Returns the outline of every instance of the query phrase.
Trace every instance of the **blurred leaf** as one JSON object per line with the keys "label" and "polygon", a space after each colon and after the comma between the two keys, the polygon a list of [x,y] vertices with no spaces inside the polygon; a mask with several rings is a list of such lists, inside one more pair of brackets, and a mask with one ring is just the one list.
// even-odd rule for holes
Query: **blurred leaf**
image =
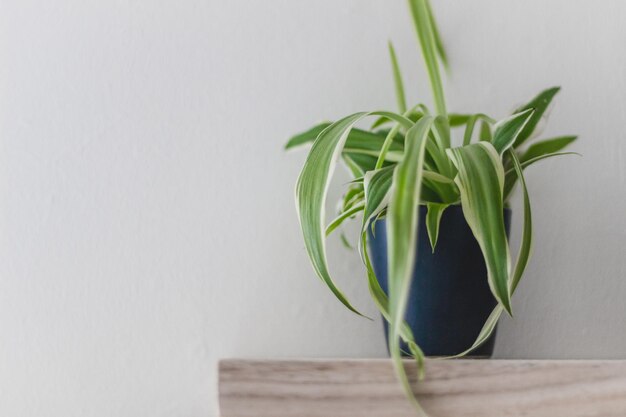
{"label": "blurred leaf", "polygon": [[468,122],[469,118],[473,115],[469,114],[465,114],[451,113],[448,116],[449,123],[451,127],[457,127],[465,125]]}
{"label": "blurred leaf", "polygon": [[[476,114],[468,115],[466,122],[466,128],[464,133],[463,144],[465,146],[470,144],[477,121],[482,121],[481,132],[480,131],[481,136],[480,139],[483,140],[483,136],[488,133],[489,137],[489,141],[491,141],[491,133],[489,129],[489,123],[495,123],[495,121],[488,116],[481,113]],[[486,127],[487,131],[482,130]]]}
{"label": "blurred leaf", "polygon": [[390,201],[388,206],[386,223],[388,243],[388,269],[390,313],[389,348],[397,375],[408,398],[419,412],[424,413],[411,389],[407,375],[403,365],[399,342],[399,337],[404,318],[415,257],[418,221],[418,210],[426,145],[434,119],[428,116],[419,120],[406,134],[405,149],[405,157],[395,168],[392,181]]}
{"label": "blurred leaf", "polygon": [[390,41],[388,44],[389,51],[392,67],[396,96],[398,107],[399,112],[402,114],[406,112],[406,104],[405,93],[401,74],[394,47]]}
{"label": "blurred leaf", "polygon": [[534,109],[535,111],[529,121],[524,127],[518,136],[514,144],[514,148],[521,146],[526,140],[530,138],[536,127],[547,109],[553,98],[557,94],[561,87],[554,87],[543,91],[525,105],[517,109],[514,113],[519,113],[525,110]]}
{"label": "blurred leaf", "polygon": [[[505,172],[504,199],[505,202],[509,197],[518,178],[513,168],[510,169]],[[541,160],[553,157],[567,155],[575,155],[582,156],[575,152],[556,152],[558,153],[547,154],[530,159],[521,163],[522,168],[525,168]]]}
{"label": "blurred leaf", "polygon": [[437,44],[431,21],[433,16],[429,14],[426,0],[409,0],[409,4],[415,27],[421,47],[421,49],[428,73],[433,94],[437,115],[447,116],[445,101],[439,67],[439,65],[436,54]]}
{"label": "blurred leaf", "polygon": [[532,108],[513,115],[496,123],[494,135],[492,141],[494,148],[501,154],[512,146],[524,128],[529,122],[534,112]]}
{"label": "blurred leaf", "polygon": [[344,232],[340,233],[340,239],[344,247],[348,249],[353,250],[354,248],[352,244],[349,241]]}
{"label": "blurred leaf", "polygon": [[358,213],[364,210],[364,203],[353,207],[343,212],[330,223],[327,227],[325,233],[327,237],[329,235],[347,219],[353,217]]}
{"label": "blurred leaf", "polygon": [[484,141],[491,142],[493,138],[493,136],[490,123],[485,120],[481,120],[481,125],[480,129],[479,136],[480,141]]}
{"label": "blurred leaf", "polygon": [[317,125],[313,127],[308,130],[291,137],[285,146],[286,150],[309,143],[312,143],[319,135],[322,131],[331,125],[331,122],[325,122]]}
{"label": "blurred leaf", "polygon": [[549,139],[534,143],[523,153],[520,159],[522,163],[543,155],[555,153],[563,149],[577,139],[577,136],[562,136],[555,138]]}
{"label": "blurred leaf", "polygon": [[444,45],[441,39],[440,32],[433,14],[431,5],[429,0],[426,0],[425,3],[427,7],[428,17],[432,30],[437,52],[440,60],[447,71],[449,68],[448,60]]}

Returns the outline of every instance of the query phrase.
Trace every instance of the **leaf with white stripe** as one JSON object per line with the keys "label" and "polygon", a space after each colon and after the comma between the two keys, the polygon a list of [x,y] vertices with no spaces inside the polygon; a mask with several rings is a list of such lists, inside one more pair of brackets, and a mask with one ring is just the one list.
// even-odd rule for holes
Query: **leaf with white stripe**
{"label": "leaf with white stripe", "polygon": [[368,113],[362,112],[346,117],[334,123],[325,129],[316,139],[311,149],[298,179],[296,187],[296,205],[304,239],[306,249],[315,271],[320,278],[340,301],[349,309],[355,313],[360,314],[351,304],[343,293],[336,285],[329,272],[326,255],[325,236],[325,204],[330,180],[336,164],[352,128],[360,120],[369,115],[385,116],[410,128],[413,124],[411,121],[397,114],[388,112],[374,112]]}
{"label": "leaf with white stripe", "polygon": [[527,109],[498,122],[495,126],[495,131],[493,135],[492,143],[496,150],[501,154],[512,146],[532,117],[535,109]]}
{"label": "leaf with white stripe", "polygon": [[545,155],[555,153],[560,151],[577,139],[577,136],[563,136],[537,142],[533,144],[524,152],[520,158],[520,162],[523,163],[532,159]]}
{"label": "leaf with white stripe", "polygon": [[432,251],[434,254],[439,232],[439,228],[442,215],[445,210],[449,205],[448,204],[428,203],[427,208],[426,225],[430,243],[431,245]]}
{"label": "leaf with white stripe", "polygon": [[533,109],[535,110],[529,122],[524,127],[518,136],[514,144],[516,148],[520,146],[531,137],[537,126],[548,108],[554,97],[560,89],[560,87],[554,87],[545,90],[540,93],[525,105],[519,108],[514,112],[517,113],[529,109]]}
{"label": "leaf with white stripe", "polygon": [[419,412],[424,413],[412,391],[402,361],[402,357],[399,342],[399,336],[404,319],[414,263],[417,244],[418,212],[426,146],[434,119],[428,116],[419,120],[406,134],[405,149],[405,158],[395,167],[391,188],[390,202],[388,206],[386,223],[388,243],[388,265],[390,320],[389,339],[389,349],[397,375],[408,398]]}
{"label": "leaf with white stripe", "polygon": [[498,301],[511,314],[510,296],[508,284],[510,273],[510,254],[504,225],[503,202],[504,171],[500,156],[491,143],[487,142],[479,142],[464,147],[449,149],[448,153],[458,170],[456,181],[460,191],[462,208],[465,218],[481,248],[487,268],[489,285],[493,294]]}
{"label": "leaf with white stripe", "polygon": [[[523,175],[522,167],[517,157],[512,150],[509,150],[514,165],[514,169],[518,176],[522,185],[523,195],[523,213],[524,211],[521,243],[512,277],[510,281],[510,294],[514,293],[528,264],[532,251],[532,216],[529,195]],[[470,348],[454,357],[459,357],[467,355],[487,341],[495,329],[498,320],[504,310],[500,304],[495,307],[478,335],[476,340]]]}

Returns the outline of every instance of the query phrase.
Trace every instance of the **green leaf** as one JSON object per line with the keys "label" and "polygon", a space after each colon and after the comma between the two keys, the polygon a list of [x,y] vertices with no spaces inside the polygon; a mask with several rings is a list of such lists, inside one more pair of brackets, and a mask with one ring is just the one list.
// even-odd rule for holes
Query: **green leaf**
{"label": "green leaf", "polygon": [[439,227],[442,215],[444,210],[450,205],[446,204],[428,203],[427,208],[426,225],[430,243],[431,244],[432,252],[434,253],[436,245],[438,238],[439,231]]}
{"label": "green leaf", "polygon": [[478,115],[473,115],[469,118],[468,118],[464,134],[463,142],[463,146],[465,146],[470,145]]}
{"label": "green leaf", "polygon": [[418,411],[423,412],[411,389],[407,375],[402,362],[399,340],[400,331],[403,324],[411,278],[415,257],[418,221],[418,210],[426,145],[433,122],[433,117],[423,117],[406,133],[405,152],[405,158],[395,167],[392,183],[390,200],[387,211],[388,265],[390,314],[389,349],[392,357],[395,370],[407,396]]}
{"label": "green leaf", "polygon": [[[384,142],[386,135],[382,133],[372,132],[356,128],[350,130],[345,147],[345,152],[354,152],[356,153],[366,151],[379,152]],[[314,142],[323,131],[331,125],[331,123],[321,123],[306,131],[292,137],[286,145],[284,149],[292,149],[292,148]],[[401,151],[403,148],[402,143],[398,141],[392,141],[389,149],[392,151]]]}
{"label": "green leaf", "polygon": [[387,205],[389,200],[389,191],[392,181],[393,173],[395,167],[388,167],[366,173],[364,180],[365,196],[366,203],[363,218],[362,230],[364,231],[372,218],[379,214]]}
{"label": "green leaf", "polygon": [[458,169],[458,173],[455,180],[460,191],[462,208],[466,220],[478,242],[486,262],[488,274],[488,281],[492,292],[498,301],[511,314],[510,296],[508,284],[510,269],[510,254],[504,225],[503,204],[504,169],[499,155],[495,148],[488,142],[479,142],[464,147],[449,149],[448,154]]}
{"label": "green leaf", "polygon": [[[399,132],[401,127],[408,128],[412,126],[407,126],[406,123],[397,123],[388,133],[381,148],[376,162],[375,169],[377,170],[383,167],[383,162],[387,159],[387,154],[392,148],[393,143]],[[406,112],[402,115],[405,116],[415,109],[412,109]]]}
{"label": "green leaf", "polygon": [[435,119],[433,127],[433,134],[435,137],[442,150],[451,147],[450,125],[447,117],[437,116]]}
{"label": "green leaf", "polygon": [[361,315],[351,304],[340,289],[336,285],[331,277],[327,264],[325,246],[324,219],[326,195],[332,173],[338,157],[347,139],[350,130],[356,122],[366,115],[366,113],[358,113],[340,120],[325,129],[317,138],[311,149],[296,185],[296,204],[307,251],[313,266],[317,274],[339,300],[350,310]]}
{"label": "green leaf", "polygon": [[480,133],[479,137],[480,141],[486,141],[491,142],[493,138],[493,136],[490,123],[485,120],[482,120],[481,123]]}
{"label": "green leaf", "polygon": [[[535,163],[544,159],[555,157],[557,156],[572,155],[582,156],[582,155],[576,152],[556,152],[554,153],[546,154],[529,159],[521,163],[522,168],[525,168]],[[510,170],[506,172],[508,173],[513,171],[511,170]]]}
{"label": "green leaf", "polygon": [[432,28],[433,36],[435,41],[437,53],[445,69],[448,70],[449,68],[448,60],[444,45],[443,44],[437,24],[433,14],[431,5],[429,0],[426,0],[426,4],[428,15],[429,20]]}
{"label": "green leaf", "polygon": [[532,109],[528,109],[513,115],[496,123],[494,135],[492,141],[494,148],[501,154],[514,144],[526,125],[527,125],[533,116],[534,110]]}
{"label": "green leaf", "polygon": [[355,153],[343,153],[342,157],[355,178],[361,177],[368,171],[370,171],[374,169],[377,159],[376,157],[370,155]]}
{"label": "green leaf", "polygon": [[391,42],[389,42],[388,45],[392,68],[398,109],[400,113],[406,113],[406,104],[405,93],[401,73],[394,48]]}
{"label": "green leaf", "polygon": [[466,350],[456,355],[449,357],[450,359],[462,357],[467,355],[479,347],[489,339],[495,328],[500,317],[504,310],[501,304],[498,304],[494,309],[486,321],[478,335],[474,343]]}
{"label": "green leaf", "polygon": [[363,183],[352,183],[342,198],[341,205],[338,213],[344,212],[351,208],[359,203],[363,202],[364,198],[364,194]]}
{"label": "green leaf", "polygon": [[514,113],[519,113],[525,110],[534,109],[535,111],[528,123],[524,127],[518,136],[514,144],[515,149],[520,146],[529,138],[530,138],[536,127],[547,109],[553,98],[559,91],[561,87],[554,87],[543,91],[525,105],[517,109]]}
{"label": "green leaf", "polygon": [[322,131],[314,142],[298,179],[296,187],[296,205],[304,239],[306,249],[315,271],[320,278],[346,307],[355,313],[360,314],[350,303],[342,292],[336,285],[329,272],[326,257],[325,237],[324,228],[326,198],[331,176],[343,147],[346,143],[351,130],[358,121],[369,115],[385,116],[409,127],[413,124],[407,119],[394,113],[386,112],[372,112],[370,113],[357,113],[339,120]]}
{"label": "green leaf", "polygon": [[325,233],[327,237],[329,235],[347,219],[353,217],[360,212],[364,210],[365,205],[358,205],[353,207],[342,213],[331,222],[327,227]]}
{"label": "green leaf", "polygon": [[344,232],[340,233],[340,238],[341,242],[345,248],[352,250],[354,249],[354,248],[346,236]]}
{"label": "green leaf", "polygon": [[522,163],[537,157],[557,152],[563,149],[577,139],[577,136],[563,136],[545,140],[532,144],[522,155],[520,159]]}
{"label": "green leaf", "polygon": [[[383,317],[388,323],[392,319],[389,310],[389,303],[387,295],[380,285],[373,270],[369,256],[367,252],[367,233],[363,231],[362,235],[361,256],[366,267],[368,282],[368,286],[372,299]],[[415,342],[413,333],[406,322],[402,324],[399,335],[408,345],[411,353],[417,362],[418,374],[421,379],[424,374],[424,355],[422,351]]]}
{"label": "green leaf", "polygon": [[528,192],[523,173],[522,167],[518,158],[513,150],[509,150],[509,154],[513,162],[514,168],[520,182],[523,194],[524,219],[522,233],[521,243],[511,281],[510,288],[510,293],[513,294],[518,285],[528,263],[531,255],[532,247],[532,217],[530,201]]}
{"label": "green leaf", "polygon": [[[510,169],[505,172],[504,198],[505,202],[509,197],[518,178],[513,168]],[[558,152],[556,153],[546,154],[525,161],[521,163],[522,168],[526,169],[525,168],[541,160],[553,157],[567,155],[575,155],[582,156],[575,152]]]}
{"label": "green leaf", "polygon": [[472,115],[471,114],[467,114],[449,113],[448,116],[449,123],[451,127],[457,127],[465,125],[468,121],[469,119]]}
{"label": "green leaf", "polygon": [[[367,233],[363,232],[362,235],[363,244],[361,247],[362,252],[361,254],[366,268],[368,279],[368,287],[373,300],[384,319],[389,322],[390,318],[389,305],[388,297],[380,285],[373,270],[369,256],[367,252]],[[400,333],[400,337],[407,343],[414,342],[414,337],[410,328],[406,323],[403,323]]]}
{"label": "green leaf", "polygon": [[[427,108],[422,105],[417,105],[412,109],[405,113],[404,114],[407,118],[413,122],[415,122],[425,114],[428,113]],[[378,117],[371,126],[371,130],[384,125],[392,122],[388,118],[384,117]],[[416,110],[419,108],[420,110]]]}
{"label": "green leaf", "polygon": [[481,141],[484,133],[482,129],[486,126],[488,130],[490,123],[496,123],[493,119],[486,115],[481,113],[477,113],[479,114],[468,115],[465,121],[466,127],[464,134],[463,145],[465,146],[470,144],[473,134],[475,126],[478,121],[482,121],[481,132]]}
{"label": "green leaf", "polygon": [[322,132],[332,124],[329,122],[325,122],[317,125],[306,131],[293,136],[289,140],[285,146],[286,150],[309,143],[312,143],[319,135]]}
{"label": "green leaf", "polygon": [[409,0],[409,5],[416,30],[429,77],[435,103],[435,107],[438,115],[447,116],[443,87],[440,74],[439,65],[436,54],[437,44],[433,30],[426,0]]}
{"label": "green leaf", "polygon": [[[521,243],[517,258],[516,264],[510,284],[510,293],[513,295],[517,287],[530,258],[532,250],[532,216],[530,202],[523,174],[521,165],[513,150],[509,150],[514,166],[514,169],[518,176],[522,185],[523,193],[524,219],[522,230],[522,234]],[[494,330],[499,318],[504,310],[500,304],[494,308],[472,346],[465,351],[453,357],[455,358],[467,355],[480,346],[489,338]]]}

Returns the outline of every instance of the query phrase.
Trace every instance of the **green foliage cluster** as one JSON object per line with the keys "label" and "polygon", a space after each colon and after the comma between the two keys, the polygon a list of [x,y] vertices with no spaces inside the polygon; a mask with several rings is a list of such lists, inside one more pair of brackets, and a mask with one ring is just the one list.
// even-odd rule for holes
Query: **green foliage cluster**
{"label": "green foliage cluster", "polygon": [[[415,262],[419,205],[427,205],[426,232],[435,251],[441,214],[451,205],[461,205],[465,218],[481,248],[487,268],[489,286],[498,304],[472,346],[457,356],[468,354],[488,338],[503,311],[512,314],[511,300],[530,258],[532,242],[532,214],[523,170],[539,160],[571,153],[561,151],[575,140],[576,136],[564,136],[532,142],[539,123],[559,89],[555,87],[543,91],[508,117],[499,122],[484,114],[447,113],[440,73],[440,66],[447,66],[447,59],[428,0],[407,0],[429,77],[434,100],[434,111],[423,104],[407,107],[401,73],[394,48],[388,44],[398,106],[398,112],[384,111],[363,112],[350,115],[332,123],[323,123],[291,138],[286,149],[313,143],[297,183],[296,192],[297,208],[307,251],[316,273],[342,303],[353,312],[360,314],[334,282],[327,266],[325,238],[347,220],[362,216],[358,248],[366,271],[370,293],[381,314],[389,323],[389,347],[398,377],[418,412],[424,413],[409,389],[409,381],[401,361],[400,339],[408,345],[421,370],[424,356],[404,320],[412,270]],[[372,269],[367,250],[367,229],[382,217],[386,218],[388,241],[388,266],[389,290],[387,295],[381,288]],[[503,212],[517,183],[523,195],[523,222],[520,248],[513,266],[504,224]],[[336,218],[326,225],[325,205],[332,172],[341,159],[355,178],[347,186]],[[369,116],[375,118],[370,130],[355,128],[356,123]],[[452,137],[456,130],[463,144],[454,147]]]}

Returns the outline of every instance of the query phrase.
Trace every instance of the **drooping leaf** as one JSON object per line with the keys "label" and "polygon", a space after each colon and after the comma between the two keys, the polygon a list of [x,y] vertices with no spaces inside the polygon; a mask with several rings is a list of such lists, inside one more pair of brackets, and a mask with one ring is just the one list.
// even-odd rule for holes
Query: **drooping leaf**
{"label": "drooping leaf", "polygon": [[398,107],[399,113],[406,113],[406,103],[404,87],[402,77],[394,47],[390,41],[388,45],[393,74],[396,96]]}
{"label": "drooping leaf", "polygon": [[[389,322],[390,318],[388,295],[384,291],[375,275],[367,250],[367,235],[364,231],[362,234],[362,239],[364,243],[361,247],[362,253],[361,253],[364,264],[365,264],[368,278],[368,285],[371,296],[384,319]],[[400,336],[404,342],[409,342],[414,341],[414,337],[410,328],[406,323],[403,324],[400,331]]]}
{"label": "drooping leaf", "polygon": [[577,136],[563,136],[549,139],[548,139],[532,144],[522,155],[519,162],[523,163],[534,158],[548,154],[551,154],[560,151],[577,139]]}
{"label": "drooping leaf", "polygon": [[450,205],[446,204],[428,203],[427,208],[426,225],[430,243],[431,244],[432,252],[434,253],[436,245],[438,238],[439,231],[439,227],[442,215],[444,210]]}
{"label": "drooping leaf", "polygon": [[329,272],[326,257],[325,235],[324,230],[326,196],[331,177],[338,159],[353,127],[358,121],[369,115],[385,116],[410,127],[412,122],[395,113],[385,112],[374,112],[370,113],[357,113],[339,120],[323,130],[316,139],[311,149],[298,179],[296,187],[296,205],[304,239],[306,249],[315,271],[320,278],[346,307],[355,313],[360,314],[350,303],[342,292],[336,285]]}
{"label": "drooping leaf", "polygon": [[317,274],[341,302],[350,310],[361,315],[351,304],[340,289],[336,285],[329,272],[326,259],[324,224],[326,194],[334,167],[351,128],[359,120],[367,113],[358,113],[340,120],[325,129],[318,137],[312,147],[297,182],[296,189],[296,204],[307,251],[310,259]]}
{"label": "drooping leaf", "polygon": [[524,127],[518,136],[514,144],[515,149],[520,146],[531,136],[555,95],[557,94],[561,87],[554,87],[543,91],[540,93],[527,104],[517,109],[514,113],[519,113],[525,110],[534,109],[535,111],[529,121]]}
{"label": "drooping leaf", "polygon": [[[582,155],[576,152],[554,152],[556,153],[552,153],[546,154],[529,159],[522,162],[521,163],[522,168],[525,168],[535,163],[544,159],[550,158],[558,156],[571,155],[582,156]],[[506,172],[508,173],[513,171],[511,170],[510,170]]]}
{"label": "drooping leaf", "polygon": [[[505,172],[504,199],[506,202],[511,193],[518,178],[513,168],[510,169]],[[525,161],[521,163],[523,169],[541,160],[558,156],[569,155],[575,155],[582,156],[575,152],[555,152],[557,153],[545,154]]]}
{"label": "drooping leaf", "polygon": [[491,313],[487,319],[475,341],[468,349],[456,355],[449,357],[450,359],[462,357],[467,355],[472,352],[478,348],[489,339],[495,328],[500,317],[504,310],[501,304],[498,304]]}
{"label": "drooping leaf", "polygon": [[479,142],[463,147],[449,149],[448,154],[458,169],[456,180],[461,196],[461,202],[464,216],[481,248],[487,268],[489,286],[497,301],[511,314],[510,296],[508,284],[510,273],[510,254],[504,225],[503,204],[504,169],[499,154],[489,142]]}
{"label": "drooping leaf", "polygon": [[[532,250],[532,216],[530,202],[521,166],[517,157],[512,150],[509,150],[514,165],[514,169],[518,176],[522,185],[523,193],[524,220],[523,222],[521,243],[512,277],[510,281],[510,293],[513,295],[517,287],[530,258]],[[482,345],[490,337],[494,330],[499,318],[504,310],[500,304],[494,308],[472,346],[465,351],[452,357],[459,357],[467,355]]]}
{"label": "drooping leaf", "polygon": [[492,143],[495,149],[501,154],[512,146],[524,128],[530,121],[534,112],[534,109],[528,109],[513,115],[496,123]]}
{"label": "drooping leaf", "polygon": [[395,167],[392,183],[390,201],[388,206],[386,223],[388,243],[388,268],[390,312],[389,349],[397,375],[408,398],[419,412],[424,413],[412,391],[402,362],[399,337],[404,318],[414,262],[416,249],[418,220],[418,207],[419,203],[426,144],[433,121],[433,117],[423,117],[406,133],[405,150],[405,158]]}
{"label": "drooping leaf", "polygon": [[517,258],[510,285],[510,293],[513,294],[516,289],[528,263],[532,252],[532,215],[529,195],[523,173],[522,167],[514,150],[508,150],[521,185],[523,197],[523,208],[524,215],[521,242]]}

